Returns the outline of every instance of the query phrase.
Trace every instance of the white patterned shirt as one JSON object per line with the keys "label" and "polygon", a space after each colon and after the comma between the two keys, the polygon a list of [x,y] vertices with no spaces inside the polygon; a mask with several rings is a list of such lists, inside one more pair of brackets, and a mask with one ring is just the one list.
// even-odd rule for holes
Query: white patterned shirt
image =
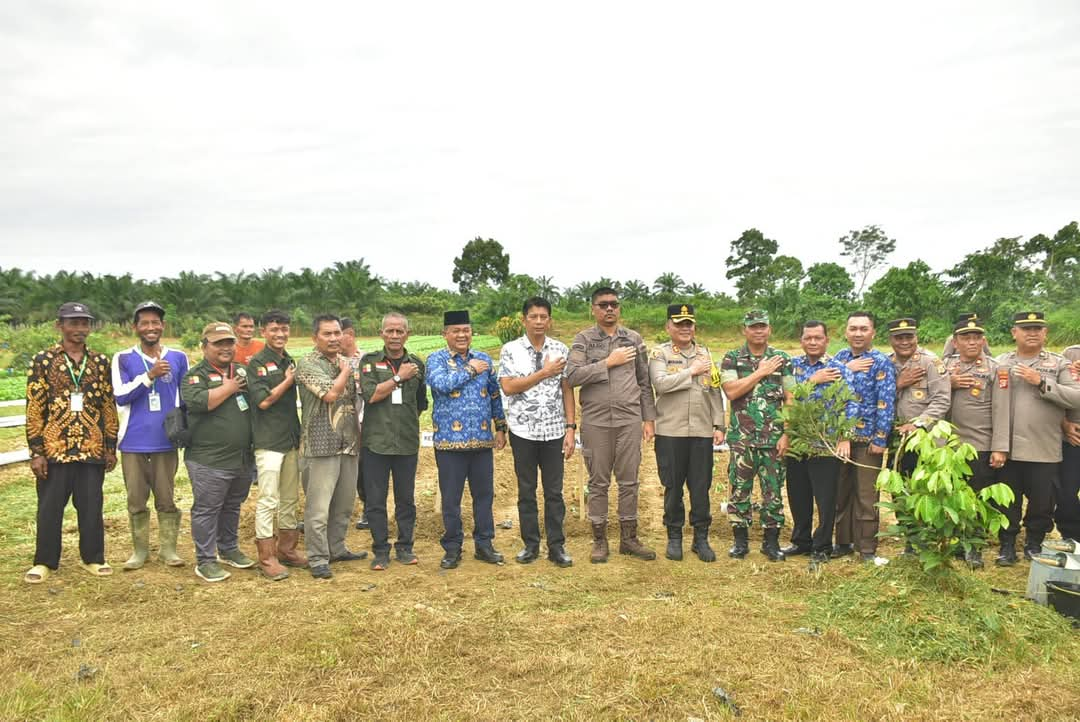
{"label": "white patterned shirt", "polygon": [[[545,379],[520,394],[504,394],[504,403],[506,418],[510,431],[520,438],[537,441],[547,441],[564,437],[566,430],[566,424],[561,383],[564,373]],[[545,336],[544,342],[539,353],[534,348],[526,335],[504,345],[501,350],[498,374],[498,379],[527,377],[543,367],[544,357],[567,359],[569,351],[568,347],[560,341]]]}

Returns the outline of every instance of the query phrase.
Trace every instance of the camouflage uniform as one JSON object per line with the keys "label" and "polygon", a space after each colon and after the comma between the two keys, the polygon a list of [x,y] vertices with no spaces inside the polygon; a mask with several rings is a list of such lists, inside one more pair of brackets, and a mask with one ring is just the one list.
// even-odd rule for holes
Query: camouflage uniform
{"label": "camouflage uniform", "polygon": [[721,366],[721,382],[725,383],[749,376],[757,369],[762,360],[771,356],[781,356],[785,363],[775,372],[760,382],[748,393],[730,402],[730,420],[727,440],[730,448],[729,473],[731,493],[727,509],[734,526],[750,526],[752,510],[751,495],[755,475],[759,478],[763,501],[760,517],[762,528],[781,528],[784,523],[783,504],[781,493],[785,477],[783,460],[776,447],[783,432],[781,413],[786,395],[795,385],[790,358],[787,354],[768,345],[762,357],[754,357],[745,343],[741,348],[730,351],[724,356]]}

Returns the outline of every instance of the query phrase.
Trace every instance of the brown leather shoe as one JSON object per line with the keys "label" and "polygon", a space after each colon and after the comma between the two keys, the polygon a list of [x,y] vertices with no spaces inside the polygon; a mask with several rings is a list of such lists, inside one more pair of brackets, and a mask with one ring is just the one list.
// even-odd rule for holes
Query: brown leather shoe
{"label": "brown leather shoe", "polygon": [[306,557],[298,552],[296,548],[299,537],[299,531],[295,529],[288,530],[284,529],[280,529],[278,533],[277,550],[277,556],[281,563],[288,567],[302,568],[308,566],[308,561]]}
{"label": "brown leather shoe", "polygon": [[605,521],[604,523],[592,523],[593,537],[593,544],[590,556],[590,563],[606,563],[609,555],[609,549],[606,534],[607,525]]}
{"label": "brown leather shoe", "polygon": [[255,539],[258,557],[259,569],[263,576],[271,580],[276,581],[285,579],[289,576],[288,572],[279,562],[276,556],[275,551],[277,540],[273,537],[265,539]]}
{"label": "brown leather shoe", "polygon": [[637,520],[620,521],[620,529],[621,533],[619,551],[622,554],[630,555],[636,558],[644,560],[656,560],[656,555],[655,551],[644,546],[637,537]]}

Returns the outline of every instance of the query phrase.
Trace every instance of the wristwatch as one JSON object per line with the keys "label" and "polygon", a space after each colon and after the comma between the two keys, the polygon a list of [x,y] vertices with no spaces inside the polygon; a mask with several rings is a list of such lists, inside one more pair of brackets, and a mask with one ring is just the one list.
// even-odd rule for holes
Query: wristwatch
{"label": "wristwatch", "polygon": [[577,424],[575,423],[568,423],[564,426],[568,429],[572,429],[576,430],[577,428]]}
{"label": "wristwatch", "polygon": [[403,380],[402,379],[399,374],[394,374],[392,378],[392,379],[397,386],[401,386]]}

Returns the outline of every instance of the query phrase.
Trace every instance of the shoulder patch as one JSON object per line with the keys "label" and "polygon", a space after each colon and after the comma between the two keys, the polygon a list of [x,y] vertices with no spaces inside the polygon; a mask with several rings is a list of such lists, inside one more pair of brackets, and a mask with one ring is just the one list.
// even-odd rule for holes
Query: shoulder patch
{"label": "shoulder patch", "polygon": [[201,381],[200,377],[196,375],[188,376],[187,383],[189,385],[193,385],[197,384]]}

